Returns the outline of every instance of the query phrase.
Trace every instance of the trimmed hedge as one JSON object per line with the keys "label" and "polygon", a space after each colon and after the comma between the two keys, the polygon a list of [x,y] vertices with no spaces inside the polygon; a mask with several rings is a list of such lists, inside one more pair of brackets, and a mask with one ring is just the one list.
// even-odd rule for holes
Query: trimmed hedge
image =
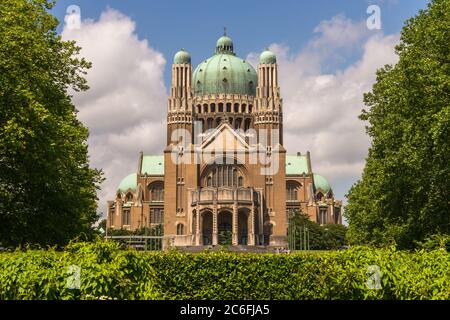
{"label": "trimmed hedge", "polygon": [[[343,251],[309,252],[290,254],[237,254],[222,252],[191,254],[172,252],[140,252],[120,249],[116,242],[77,243],[69,245],[64,252],[49,250],[31,250],[0,254],[0,299],[225,299],[450,299],[450,254],[443,250],[409,252],[392,249],[376,249],[358,247]],[[70,264],[81,267],[81,290],[67,289],[67,271]],[[381,271],[381,290],[369,289],[366,284],[369,277],[368,265],[377,265]]]}

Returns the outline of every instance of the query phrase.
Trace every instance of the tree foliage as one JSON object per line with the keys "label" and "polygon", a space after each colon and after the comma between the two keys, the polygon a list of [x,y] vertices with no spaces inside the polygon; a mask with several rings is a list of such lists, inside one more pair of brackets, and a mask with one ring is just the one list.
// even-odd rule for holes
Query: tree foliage
{"label": "tree foliage", "polygon": [[69,90],[82,91],[88,88],[84,75],[91,64],[78,56],[80,49],[74,42],[64,42],[55,30],[59,21],[48,12],[55,4],[46,0],[1,0],[0,5],[0,222],[0,242],[4,245],[15,245],[27,243],[52,244],[63,244],[77,235],[90,232],[92,223],[96,221],[96,186],[101,180],[101,172],[89,167],[86,141],[89,132],[76,117],[77,112],[68,93]]}
{"label": "tree foliage", "polygon": [[346,216],[349,222],[349,238],[352,243],[369,243],[379,245],[394,243],[404,248],[413,247],[415,243],[437,233],[450,234],[450,54],[450,0],[432,0],[426,10],[421,10],[417,16],[407,21],[401,33],[400,44],[395,48],[400,60],[395,66],[387,66],[377,71],[377,79],[370,93],[365,94],[364,101],[367,109],[362,112],[360,119],[368,122],[367,133],[373,139],[361,180],[354,185],[349,192]]}
{"label": "tree foliage", "polygon": [[[288,232],[297,232],[297,236],[295,238],[296,248],[303,248],[305,239],[304,234],[306,228],[309,240],[309,249],[314,250],[333,250],[340,249],[347,244],[346,238],[347,228],[346,226],[337,224],[330,224],[320,225],[317,223],[310,220],[309,216],[301,211],[294,211],[289,220],[291,226]],[[287,238],[293,240],[292,236]]]}

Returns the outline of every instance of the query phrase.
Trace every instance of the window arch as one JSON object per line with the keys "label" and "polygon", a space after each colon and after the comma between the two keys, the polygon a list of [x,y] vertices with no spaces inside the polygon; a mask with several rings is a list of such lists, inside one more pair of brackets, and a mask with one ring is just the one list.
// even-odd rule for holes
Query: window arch
{"label": "window arch", "polygon": [[245,131],[249,130],[251,125],[251,120],[252,119],[249,118],[245,119],[244,130]]}
{"label": "window arch", "polygon": [[184,233],[184,225],[182,223],[178,223],[180,224],[177,224],[177,235],[183,235]]}
{"label": "window arch", "polygon": [[299,196],[298,198],[300,186],[299,182],[291,181],[287,183],[286,188],[286,199],[288,202],[291,201],[299,201]]}
{"label": "window arch", "polygon": [[240,104],[236,103],[234,105],[234,112],[237,113],[239,112],[239,105]]}
{"label": "window arch", "polygon": [[209,167],[206,172],[203,176],[202,182],[203,186],[210,187],[242,187],[244,184],[244,175],[242,171],[237,164],[214,164]]}
{"label": "window arch", "polygon": [[320,192],[317,192],[316,196],[316,200],[318,201],[322,201],[322,200],[324,197],[323,193],[319,191]]}
{"label": "window arch", "polygon": [[164,186],[162,182],[158,181],[153,183],[148,186],[150,198],[151,203],[152,202],[163,202],[164,200]]}
{"label": "window arch", "polygon": [[131,193],[127,193],[126,198],[126,202],[132,202],[133,200],[133,195]]}

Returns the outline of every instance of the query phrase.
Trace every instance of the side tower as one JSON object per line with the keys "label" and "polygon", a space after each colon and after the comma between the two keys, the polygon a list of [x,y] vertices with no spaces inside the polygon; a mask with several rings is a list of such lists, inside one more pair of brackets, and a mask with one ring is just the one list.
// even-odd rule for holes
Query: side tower
{"label": "side tower", "polygon": [[[167,145],[171,144],[173,136],[173,132],[177,129],[184,129],[192,135],[192,93],[191,84],[192,72],[191,57],[189,53],[183,49],[182,49],[175,54],[172,69],[172,79],[170,91],[170,95],[168,101],[167,128]],[[185,141],[188,145],[192,140],[190,141]]]}
{"label": "side tower", "polygon": [[257,133],[259,146],[265,149],[266,155],[270,164],[262,170],[265,177],[265,188],[264,192],[266,221],[270,221],[269,227],[273,229],[265,233],[271,234],[270,241],[270,245],[284,245],[287,227],[286,210],[286,170],[285,166],[286,160],[286,151],[283,146],[283,122],[282,101],[278,79],[278,68],[275,54],[268,49],[261,54],[258,69],[258,87],[256,88],[254,126]]}
{"label": "side tower", "polygon": [[195,176],[195,170],[190,170],[182,159],[186,149],[192,142],[193,125],[192,106],[192,93],[191,84],[192,72],[191,57],[189,53],[183,49],[175,54],[172,69],[172,80],[168,102],[167,125],[167,146],[164,152],[164,170],[165,174],[164,185],[164,216],[165,234],[174,235],[178,234],[182,236],[185,232],[187,222],[185,216],[187,194],[186,193],[185,183],[190,180],[188,176]]}

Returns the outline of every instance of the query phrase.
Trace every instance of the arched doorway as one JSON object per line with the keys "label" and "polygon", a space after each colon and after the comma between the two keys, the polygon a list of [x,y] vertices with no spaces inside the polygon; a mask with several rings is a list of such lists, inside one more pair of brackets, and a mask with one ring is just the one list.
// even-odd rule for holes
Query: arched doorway
{"label": "arched doorway", "polygon": [[238,213],[238,244],[241,245],[247,245],[248,243],[248,225],[249,211],[245,209],[241,209]]}
{"label": "arched doorway", "polygon": [[264,235],[264,245],[270,245],[270,240],[271,236],[273,233],[273,224],[268,221],[267,220],[264,224],[264,231],[263,229]]}
{"label": "arched doorway", "polygon": [[218,244],[223,245],[231,245],[232,243],[232,213],[228,211],[221,211],[218,216]]}
{"label": "arched doorway", "polygon": [[202,238],[203,236],[202,243],[204,245],[211,245],[212,243],[212,235],[213,225],[212,212],[210,211],[204,211],[202,214]]}

